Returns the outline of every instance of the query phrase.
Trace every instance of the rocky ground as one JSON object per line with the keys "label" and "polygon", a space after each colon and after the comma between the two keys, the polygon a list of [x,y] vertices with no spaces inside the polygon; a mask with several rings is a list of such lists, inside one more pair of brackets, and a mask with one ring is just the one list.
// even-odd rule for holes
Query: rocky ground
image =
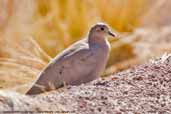
{"label": "rocky ground", "polygon": [[[4,95],[3,92],[0,95],[0,110],[6,109],[11,110],[21,109],[17,107],[25,106],[26,104],[30,107],[26,110],[35,110],[35,103],[37,103],[36,107],[41,107],[36,109],[42,110],[49,109],[49,105],[52,111],[58,111],[59,107],[63,107],[62,111],[66,111],[66,113],[87,114],[120,114],[124,113],[125,114],[129,113],[138,114],[152,114],[156,113],[161,114],[167,114],[171,113],[171,55],[163,55],[161,58],[153,60],[143,65],[138,66],[122,72],[114,74],[109,77],[103,79],[99,79],[87,84],[78,86],[66,87],[60,91],[55,91],[36,96],[32,97],[25,96],[21,95],[14,96],[13,98],[11,97],[13,93]],[[15,102],[22,98],[22,102]],[[9,100],[12,105],[5,105],[9,103]],[[40,108],[44,106],[46,108]]]}

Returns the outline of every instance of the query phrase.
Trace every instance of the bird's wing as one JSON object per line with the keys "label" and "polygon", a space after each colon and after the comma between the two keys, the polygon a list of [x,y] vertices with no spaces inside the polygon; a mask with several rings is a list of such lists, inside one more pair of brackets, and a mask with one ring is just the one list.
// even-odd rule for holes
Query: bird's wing
{"label": "bird's wing", "polygon": [[[80,74],[82,75],[86,75],[90,74],[91,71],[92,73],[92,68],[93,68],[95,64],[92,64],[93,61],[96,61],[91,57],[93,53],[90,50],[89,46],[86,40],[82,40],[74,44],[68,48],[52,60],[47,66],[39,75],[36,81],[28,92],[28,94],[34,94],[43,92],[40,87],[38,87],[39,85],[43,86],[44,89],[47,90],[50,88],[49,85],[49,83],[56,87],[54,88],[59,88],[64,81],[67,80],[73,80],[77,79]],[[70,77],[71,75],[77,77]]]}
{"label": "bird's wing", "polygon": [[89,46],[87,42],[87,39],[82,39],[84,40],[81,40],[75,43],[66,49],[53,59],[55,60],[53,61],[62,61],[60,60],[65,59],[69,57],[70,57],[81,50],[84,50],[89,49]]}
{"label": "bird's wing", "polygon": [[[56,68],[53,66],[62,66],[62,65],[68,68],[75,69],[73,68],[79,66],[81,67],[89,67],[90,69],[96,64],[92,64],[96,62],[96,61],[93,56],[95,52],[91,51],[86,39],[83,40],[82,40],[74,44],[68,48],[56,57],[51,62],[48,66],[47,69],[51,69]],[[85,68],[87,69],[89,68]],[[87,72],[89,72],[88,70]],[[89,65],[91,66],[88,66]]]}

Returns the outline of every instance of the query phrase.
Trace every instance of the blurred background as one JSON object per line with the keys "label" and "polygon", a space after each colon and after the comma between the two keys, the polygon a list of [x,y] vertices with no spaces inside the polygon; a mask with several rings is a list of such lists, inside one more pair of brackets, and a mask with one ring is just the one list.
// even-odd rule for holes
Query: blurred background
{"label": "blurred background", "polygon": [[85,37],[90,27],[97,22],[106,22],[118,34],[119,40],[110,40],[112,48],[110,58],[106,70],[102,76],[107,76],[116,72],[127,69],[133,66],[147,62],[150,59],[155,58],[171,51],[171,16],[169,11],[171,10],[171,0],[0,0],[0,89],[8,89],[20,92],[24,92],[31,82],[35,80],[37,75],[47,64],[52,58],[73,43]]}

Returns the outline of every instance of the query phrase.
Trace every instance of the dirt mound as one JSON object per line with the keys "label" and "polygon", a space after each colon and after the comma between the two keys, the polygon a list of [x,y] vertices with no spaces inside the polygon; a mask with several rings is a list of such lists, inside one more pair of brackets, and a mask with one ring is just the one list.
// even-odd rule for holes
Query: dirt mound
{"label": "dirt mound", "polygon": [[83,85],[76,87],[72,87],[59,94],[56,93],[56,92],[43,96],[36,97],[36,99],[43,99],[52,103],[53,104],[59,103],[65,106],[70,108],[70,110],[75,110],[79,114],[92,114],[96,113],[101,114],[127,113],[131,112],[135,114],[146,113],[171,113],[171,89],[170,91],[171,83],[171,55],[163,55],[160,59],[154,60],[148,63],[117,74],[115,74],[108,78],[102,79],[97,80],[89,84]]}
{"label": "dirt mound", "polygon": [[79,85],[81,86],[73,86],[64,88],[62,91],[55,91],[47,93],[33,97],[26,96],[10,92],[0,92],[0,111],[4,110],[13,111],[17,110],[30,111],[43,111],[48,110],[55,111],[59,111],[60,107],[66,107],[62,109],[62,110],[68,113],[85,114],[96,114],[94,113],[103,114],[111,114],[132,113],[136,114],[153,113],[171,113],[171,69],[171,55],[163,55],[160,59],[153,60],[148,63],[133,68],[123,72],[118,73],[106,78],[96,80],[90,83]]}

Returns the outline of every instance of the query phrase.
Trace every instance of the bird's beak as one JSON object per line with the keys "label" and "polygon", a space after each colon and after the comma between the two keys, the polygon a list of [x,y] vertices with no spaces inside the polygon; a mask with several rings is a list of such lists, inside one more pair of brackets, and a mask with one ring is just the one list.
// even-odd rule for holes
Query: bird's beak
{"label": "bird's beak", "polygon": [[110,36],[115,37],[116,37],[116,34],[115,34],[109,30],[108,33]]}

